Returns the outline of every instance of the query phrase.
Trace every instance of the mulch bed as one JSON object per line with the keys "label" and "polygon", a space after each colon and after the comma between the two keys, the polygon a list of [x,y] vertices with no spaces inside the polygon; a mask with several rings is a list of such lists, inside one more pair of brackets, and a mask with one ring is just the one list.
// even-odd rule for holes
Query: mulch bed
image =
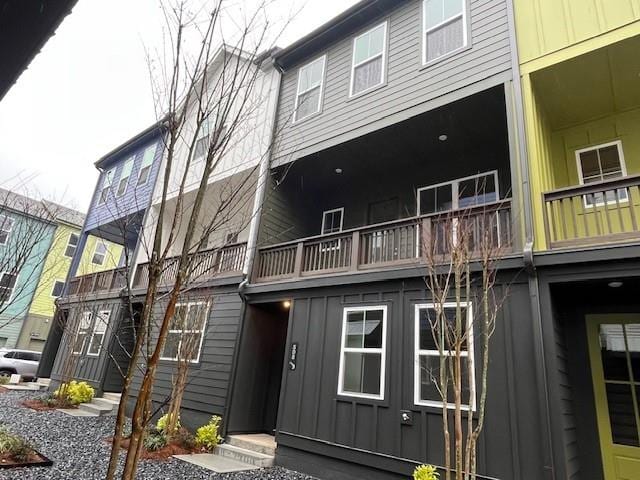
{"label": "mulch bed", "polygon": [[27,461],[18,461],[14,459],[8,454],[0,455],[0,469],[6,469],[22,467],[45,467],[52,466],[53,462],[43,455],[35,451],[28,457]]}
{"label": "mulch bed", "polygon": [[[184,455],[194,453],[200,451],[197,448],[189,449],[177,444],[171,443],[160,449],[155,451],[147,451],[144,447],[141,454],[141,458],[147,460],[166,460],[175,455]],[[129,439],[123,439],[121,443],[121,449],[127,449],[129,445]],[[113,439],[109,438],[107,442],[111,443]]]}
{"label": "mulch bed", "polygon": [[47,411],[54,410],[60,408],[70,409],[71,408],[79,408],[75,405],[50,405],[41,399],[28,399],[20,402],[21,405],[36,411]]}

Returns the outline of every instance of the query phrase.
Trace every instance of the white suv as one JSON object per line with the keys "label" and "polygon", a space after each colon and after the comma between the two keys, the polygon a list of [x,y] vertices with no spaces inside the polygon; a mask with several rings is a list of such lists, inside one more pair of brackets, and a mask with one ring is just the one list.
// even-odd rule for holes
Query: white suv
{"label": "white suv", "polygon": [[36,377],[36,373],[41,356],[40,352],[16,349],[8,349],[2,348],[0,351],[0,377],[9,377],[13,374],[20,374],[24,380],[31,380]]}

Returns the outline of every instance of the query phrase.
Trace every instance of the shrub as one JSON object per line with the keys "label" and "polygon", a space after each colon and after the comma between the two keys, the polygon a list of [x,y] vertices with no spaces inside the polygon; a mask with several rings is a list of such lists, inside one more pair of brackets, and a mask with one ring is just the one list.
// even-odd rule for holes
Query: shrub
{"label": "shrub", "polygon": [[170,439],[171,443],[178,445],[187,450],[193,450],[196,444],[195,438],[189,431],[184,428],[180,428],[178,431],[171,435]]}
{"label": "shrub", "polygon": [[209,423],[197,429],[196,434],[196,444],[208,451],[212,451],[220,442],[222,439],[218,434],[221,421],[221,417],[214,415],[209,422]]}
{"label": "shrub", "polygon": [[439,474],[435,466],[429,465],[420,465],[414,470],[413,475],[413,480],[438,480]]}
{"label": "shrub", "polygon": [[154,429],[147,432],[144,437],[143,441],[143,445],[146,450],[151,452],[156,451],[161,449],[167,445],[167,439],[165,434],[160,430]]}
{"label": "shrub", "polygon": [[[161,417],[158,420],[156,424],[156,429],[160,431],[165,432],[169,422],[169,414],[166,414]],[[180,429],[181,426],[180,422],[180,418],[178,417],[176,424],[176,429]]]}
{"label": "shrub", "polygon": [[0,385],[4,385],[9,383],[10,379],[10,377],[8,376],[0,376]]}
{"label": "shrub", "polygon": [[8,455],[18,462],[26,462],[31,454],[33,454],[34,450],[30,443],[23,439],[4,430],[0,430],[0,454]]}
{"label": "shrub", "polygon": [[79,382],[73,380],[67,384],[63,384],[54,392],[54,396],[64,402],[65,400],[74,405],[89,402],[94,398],[95,390],[87,383],[83,381]]}

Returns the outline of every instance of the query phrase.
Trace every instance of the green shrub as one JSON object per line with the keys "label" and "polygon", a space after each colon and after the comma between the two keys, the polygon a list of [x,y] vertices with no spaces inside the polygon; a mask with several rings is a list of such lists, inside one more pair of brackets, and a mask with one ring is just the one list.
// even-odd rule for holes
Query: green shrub
{"label": "green shrub", "polygon": [[221,421],[221,417],[214,415],[209,422],[209,423],[197,429],[196,434],[196,444],[208,451],[212,451],[220,442],[222,439],[218,434]]}
{"label": "green shrub", "polygon": [[10,377],[8,376],[0,376],[0,385],[4,385],[9,383],[10,379]]}
{"label": "green shrub", "polygon": [[65,400],[74,405],[78,405],[82,403],[90,402],[94,398],[95,390],[87,383],[83,381],[79,382],[73,380],[67,384],[63,384],[54,392],[54,396],[64,402]]}
{"label": "green shrub", "polygon": [[[166,414],[159,418],[156,424],[156,429],[160,431],[165,432],[169,422],[169,414]],[[180,429],[181,425],[180,422],[180,418],[178,417],[176,424],[176,429]]]}
{"label": "green shrub", "polygon": [[161,449],[167,445],[167,438],[163,431],[154,429],[147,432],[144,437],[143,441],[143,445],[146,450],[151,452],[156,451]]}
{"label": "green shrub", "polygon": [[196,445],[196,441],[194,437],[188,430],[184,428],[179,428],[175,433],[170,436],[170,442],[174,444],[178,445],[187,450],[193,450]]}
{"label": "green shrub", "polygon": [[438,480],[439,474],[435,466],[429,465],[420,465],[414,470],[413,475],[413,480]]}
{"label": "green shrub", "polygon": [[11,456],[15,461],[21,462],[25,462],[34,451],[34,450],[30,443],[23,439],[2,429],[0,432],[0,454]]}

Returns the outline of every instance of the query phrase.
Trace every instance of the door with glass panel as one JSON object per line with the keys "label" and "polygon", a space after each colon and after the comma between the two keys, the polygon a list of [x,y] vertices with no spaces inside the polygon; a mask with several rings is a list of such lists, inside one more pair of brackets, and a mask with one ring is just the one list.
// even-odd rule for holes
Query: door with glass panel
{"label": "door with glass panel", "polygon": [[593,315],[587,316],[588,337],[599,434],[605,480],[640,480],[640,314],[613,314],[609,315]]}

